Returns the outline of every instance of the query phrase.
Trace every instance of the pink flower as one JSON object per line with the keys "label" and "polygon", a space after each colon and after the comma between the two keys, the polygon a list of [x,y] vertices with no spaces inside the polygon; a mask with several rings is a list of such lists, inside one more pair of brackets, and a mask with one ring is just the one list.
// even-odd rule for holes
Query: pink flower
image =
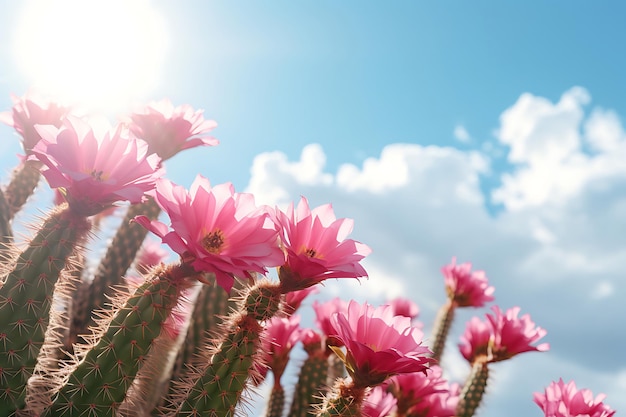
{"label": "pink flower", "polygon": [[145,241],[144,242],[137,255],[135,261],[135,267],[140,273],[145,273],[153,267],[159,264],[168,257],[168,252],[164,249],[160,243],[150,239]]}
{"label": "pink flower", "polygon": [[412,319],[416,318],[419,314],[419,307],[414,302],[407,298],[398,297],[388,302],[388,304],[393,308],[394,315],[399,315],[411,318]]}
{"label": "pink flower", "polygon": [[263,336],[261,350],[263,358],[262,362],[268,364],[274,375],[274,380],[275,384],[279,383],[288,362],[290,352],[300,339],[303,331],[299,326],[300,318],[297,314],[289,317],[274,317],[266,323],[265,330]]}
{"label": "pink flower", "polygon": [[22,97],[12,96],[14,104],[11,112],[5,112],[0,114],[0,120],[10,126],[14,127],[17,132],[22,136],[22,144],[26,154],[30,154],[31,149],[38,143],[41,138],[40,134],[35,127],[37,125],[50,125],[60,128],[63,121],[70,111],[69,107],[60,104],[42,97],[31,91]]}
{"label": "pink flower", "polygon": [[616,412],[602,402],[606,396],[602,393],[594,398],[593,393],[587,389],[578,390],[573,380],[566,384],[560,378],[558,382],[552,382],[545,390],[544,394],[538,393],[534,393],[534,401],[544,412],[546,417],[612,417]]}
{"label": "pink flower", "polygon": [[129,127],[132,133],[149,143],[149,152],[156,153],[164,160],[169,159],[180,151],[202,145],[209,146],[215,146],[220,142],[216,139],[208,136],[208,132],[218,126],[214,120],[204,120],[202,110],[195,111],[188,105],[179,106],[175,108],[169,100],[165,99],[157,102],[152,102],[143,109],[130,115],[128,122]]}
{"label": "pink flower", "polygon": [[160,167],[160,161],[157,155],[147,155],[147,145],[143,141],[129,138],[121,127],[98,136],[83,120],[67,117],[60,129],[50,125],[40,125],[36,128],[42,139],[34,146],[30,160],[38,160],[43,164],[42,173],[52,188],[60,188],[73,211],[85,216],[95,215],[119,201],[142,202],[145,193],[154,189],[156,179],[165,173]]}
{"label": "pink flower", "polygon": [[494,300],[493,294],[495,290],[494,287],[488,285],[488,281],[484,271],[471,271],[471,264],[467,262],[456,266],[456,258],[453,258],[451,264],[442,267],[442,272],[444,276],[446,291],[449,297],[457,306],[464,307],[480,307]]}
{"label": "pink flower", "polygon": [[490,341],[492,337],[493,330],[489,321],[483,321],[477,317],[473,317],[467,322],[465,331],[461,337],[461,342],[459,345],[460,350],[465,359],[472,363],[479,358],[485,358],[488,356],[490,349]]}
{"label": "pink flower", "polygon": [[356,387],[374,386],[380,384],[393,375],[414,372],[425,372],[431,360],[428,355],[433,353],[426,347],[422,346],[423,335],[420,329],[412,327],[408,317],[394,316],[392,308],[388,305],[375,308],[366,303],[361,305],[354,301],[350,301],[347,311],[334,314],[331,318],[331,323],[337,333],[336,337],[346,345],[346,355],[337,347],[332,348],[344,361]]}
{"label": "pink flower", "polygon": [[425,373],[413,373],[398,375],[389,379],[389,390],[394,394],[397,399],[398,409],[401,415],[408,415],[418,417],[453,417],[456,413],[456,406],[458,402],[459,388],[457,384],[450,385],[443,377],[441,367],[434,365]]}
{"label": "pink flower", "polygon": [[396,405],[396,398],[390,393],[385,391],[382,386],[375,386],[369,393],[364,400],[362,407],[362,417],[384,417],[392,415],[392,411]]}
{"label": "pink flower", "polygon": [[287,254],[286,264],[279,269],[279,275],[284,292],[302,289],[316,284],[330,278],[352,278],[367,277],[367,273],[359,262],[372,251],[364,244],[346,238],[352,229],[353,223],[352,219],[343,219],[337,220],[330,205],[324,205],[310,210],[307,201],[303,196],[296,210],[291,203],[286,213],[276,210],[275,214],[276,222],[280,227],[281,238]]}
{"label": "pink flower", "polygon": [[253,194],[235,193],[232,184],[228,183],[212,187],[207,179],[198,175],[192,185],[189,193],[182,187],[165,180],[157,181],[155,196],[157,203],[170,217],[172,230],[159,221],[151,221],[144,216],[138,216],[135,220],[158,236],[186,261],[191,263],[196,270],[214,273],[218,284],[228,291],[233,287],[234,277],[245,278],[252,278],[251,272],[266,273],[266,267],[277,266],[284,262],[284,255],[278,244],[277,231],[267,212],[255,205]]}
{"label": "pink flower", "polygon": [[543,343],[537,346],[532,345],[546,335],[547,331],[535,325],[528,314],[518,318],[520,310],[519,306],[508,309],[504,315],[503,315],[498,305],[491,308],[496,315],[487,314],[487,318],[491,324],[493,331],[493,335],[491,347],[491,354],[493,357],[493,362],[508,359],[520,353],[532,351],[545,351],[549,350],[549,343]]}
{"label": "pink flower", "polygon": [[504,315],[498,306],[493,306],[492,310],[495,314],[486,314],[487,321],[481,321],[474,317],[468,324],[462,338],[460,348],[463,355],[467,360],[473,363],[478,359],[490,362],[495,362],[508,359],[518,354],[531,351],[546,351],[550,348],[548,343],[543,343],[537,346],[532,345],[547,334],[546,330],[536,326],[528,314],[518,317],[520,310],[519,306],[507,310]]}
{"label": "pink flower", "polygon": [[328,301],[321,303],[315,300],[312,306],[316,315],[315,322],[318,328],[323,332],[327,339],[327,343],[334,346],[343,346],[343,343],[334,337],[337,333],[331,322],[331,317],[335,314],[340,312],[343,313],[347,312],[348,303],[338,297],[336,297]]}
{"label": "pink flower", "polygon": [[318,292],[318,289],[315,287],[310,287],[297,291],[293,291],[285,294],[285,305],[284,310],[289,314],[293,314],[300,306],[304,299],[310,295]]}

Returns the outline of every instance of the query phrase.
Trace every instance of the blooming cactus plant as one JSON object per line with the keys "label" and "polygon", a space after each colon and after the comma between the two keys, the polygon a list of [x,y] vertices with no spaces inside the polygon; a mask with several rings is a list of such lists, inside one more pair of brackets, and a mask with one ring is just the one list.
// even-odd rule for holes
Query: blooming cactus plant
{"label": "blooming cactus plant", "polygon": [[[199,174],[188,190],[164,178],[164,161],[185,149],[219,144],[210,134],[217,124],[189,106],[176,107],[168,101],[154,102],[122,119],[122,123],[103,133],[59,104],[30,95],[15,100],[15,108],[1,116],[22,138],[26,156],[10,183],[0,193],[0,416],[82,416],[234,416],[244,412],[251,390],[270,370],[273,386],[266,409],[267,417],[356,416],[471,416],[476,412],[488,382],[488,366],[526,352],[547,350],[549,345],[536,343],[547,334],[517,307],[504,311],[495,305],[485,320],[471,318],[459,348],[472,367],[464,386],[445,380],[441,357],[456,307],[481,307],[495,299],[483,271],[472,271],[469,263],[457,265],[456,260],[442,269],[447,298],[433,331],[432,346],[425,346],[423,324],[415,320],[420,308],[407,297],[379,306],[338,298],[325,302],[313,301],[318,329],[301,328],[299,312],[321,283],[338,278],[368,278],[362,262],[371,250],[367,245],[349,238],[353,225],[352,219],[338,219],[329,203],[312,209],[305,197],[285,210],[256,205],[253,194],[236,192],[231,183],[215,185]],[[597,397],[561,380],[534,397],[546,416],[584,415],[610,417],[615,413]],[[23,248],[13,244],[11,222],[37,184],[41,172],[60,200]],[[85,248],[102,215],[123,202],[130,205],[95,272],[84,266],[91,255]],[[290,387],[283,374],[294,367],[300,371],[296,385]],[[148,243],[139,251],[149,230],[167,246]],[[304,350],[304,360],[289,359],[300,343]],[[166,246],[179,257],[168,264]],[[278,279],[271,279],[270,269],[275,267]],[[170,221],[156,219],[161,211]]]}

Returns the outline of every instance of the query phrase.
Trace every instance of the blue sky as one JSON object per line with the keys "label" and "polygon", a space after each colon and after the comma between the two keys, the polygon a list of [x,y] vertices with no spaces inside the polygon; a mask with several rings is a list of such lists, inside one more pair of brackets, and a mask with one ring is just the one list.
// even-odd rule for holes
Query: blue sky
{"label": "blue sky", "polygon": [[[156,86],[134,98],[136,102],[163,98],[205,109],[205,116],[218,122],[219,147],[184,152],[167,162],[170,179],[188,186],[198,172],[217,183],[231,181],[241,190],[254,191],[260,201],[283,204],[305,194],[315,205],[332,201],[339,216],[356,218],[354,236],[375,249],[367,266],[371,279],[364,284],[330,283],[322,296],[348,291],[356,298],[378,302],[398,294],[411,294],[420,304],[427,329],[444,297],[439,268],[454,256],[485,270],[496,288],[496,300],[504,309],[518,304],[548,331],[551,353],[527,355],[498,365],[482,417],[541,415],[531,400],[532,394],[560,377],[609,396],[606,402],[618,409],[625,409],[626,366],[621,353],[626,337],[621,322],[625,317],[623,260],[626,253],[626,239],[623,234],[626,180],[626,135],[621,124],[626,111],[623,46],[626,42],[623,18],[625,6],[617,2],[440,2],[274,1],[260,2],[158,1],[151,3],[164,20],[167,38]],[[33,82],[22,72],[15,56],[15,32],[22,3],[0,0],[0,108],[10,109],[10,92],[21,96]],[[4,182],[20,148],[9,128],[1,126],[0,158]],[[465,369],[449,347],[450,376],[462,380]],[[461,314],[454,330],[458,336],[472,312]]]}

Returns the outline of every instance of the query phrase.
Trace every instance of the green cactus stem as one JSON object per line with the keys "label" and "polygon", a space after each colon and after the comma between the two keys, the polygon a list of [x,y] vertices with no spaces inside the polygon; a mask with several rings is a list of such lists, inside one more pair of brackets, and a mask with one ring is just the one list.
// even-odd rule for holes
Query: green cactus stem
{"label": "green cactus stem", "polygon": [[[229,312],[235,308],[236,304],[235,298],[230,296],[222,287],[216,284],[215,274],[203,273],[203,282],[210,284],[202,285],[195,300],[189,324],[185,338],[176,358],[170,377],[163,388],[160,402],[152,411],[152,415],[158,416],[161,409],[168,409],[172,407],[172,397],[176,391],[175,387],[180,381],[187,380],[190,376],[190,371],[195,368],[201,367],[210,361],[206,347],[213,340],[218,340],[222,338],[226,330],[223,323]],[[239,293],[244,285],[244,281],[236,280],[233,289]]]}
{"label": "green cactus stem", "polygon": [[318,417],[329,417],[333,416],[350,417],[362,417],[361,409],[367,388],[363,387],[355,387],[351,380],[342,379],[337,382],[330,393],[325,399],[323,404],[317,414]]}
{"label": "green cactus stem", "polygon": [[333,386],[336,380],[347,376],[345,364],[335,353],[331,353],[328,358],[328,365],[327,386]]}
{"label": "green cactus stem", "polygon": [[109,298],[114,295],[115,288],[122,283],[122,278],[130,267],[147,234],[147,230],[138,224],[130,221],[138,215],[145,215],[151,219],[156,219],[161,209],[152,198],[143,203],[130,206],[125,217],[122,222],[98,267],[92,281],[84,281],[75,293],[72,303],[72,316],[70,327],[68,347],[77,342],[79,335],[88,333],[89,326],[93,325],[92,312],[103,307]]}
{"label": "green cactus stem", "polygon": [[278,383],[273,385],[273,386],[267,406],[266,413],[266,417],[282,417],[284,408],[285,398],[285,392],[282,386]]}
{"label": "green cactus stem", "polygon": [[302,365],[300,369],[299,377],[294,391],[289,413],[289,417],[311,417],[315,415],[317,410],[320,406],[327,387],[328,363],[328,356],[325,350],[320,344],[304,346],[308,356]]}
{"label": "green cactus stem", "polygon": [[2,190],[0,190],[0,249],[4,249],[6,247],[5,245],[10,243],[13,241],[11,224],[10,207],[8,202]]}
{"label": "green cactus stem", "polygon": [[48,417],[81,416],[94,415],[108,417],[114,417],[151,349],[154,341],[161,332],[163,323],[177,302],[181,291],[191,285],[195,271],[187,264],[157,267],[143,285],[139,287],[120,309],[115,312],[102,336],[92,348],[87,351],[84,357],[67,377],[64,385],[54,396],[53,402],[42,415]]}
{"label": "green cactus stem", "polygon": [[481,403],[487,385],[489,372],[488,367],[488,362],[480,360],[473,363],[470,373],[462,390],[457,407],[456,412],[456,417],[470,417],[474,416],[475,412]]}
{"label": "green cactus stem", "polygon": [[226,325],[226,334],[218,345],[209,365],[199,373],[198,378],[192,378],[187,392],[181,404],[174,415],[181,416],[201,415],[231,417],[235,415],[236,408],[249,379],[254,370],[253,366],[260,343],[260,334],[263,328],[259,323],[268,320],[278,312],[283,298],[278,286],[268,281],[262,281],[247,291],[238,310],[232,313]]}
{"label": "green cactus stem", "polygon": [[2,411],[10,416],[11,412],[24,406],[26,390],[26,382],[33,372],[48,324],[54,289],[62,269],[66,267],[68,259],[76,247],[82,245],[91,227],[89,221],[82,217],[77,217],[65,204],[56,208],[44,223],[25,251],[18,256],[12,269],[4,279],[0,292],[0,383],[1,401],[5,406]]}
{"label": "green cactus stem", "polygon": [[439,310],[433,329],[433,344],[432,349],[433,353],[432,358],[440,363],[442,357],[446,342],[454,317],[456,304],[449,299]]}
{"label": "green cactus stem", "polygon": [[13,219],[16,213],[20,211],[28,199],[33,193],[39,182],[41,175],[39,169],[40,163],[36,161],[26,161],[13,170],[12,177],[4,192],[9,208],[9,220]]}

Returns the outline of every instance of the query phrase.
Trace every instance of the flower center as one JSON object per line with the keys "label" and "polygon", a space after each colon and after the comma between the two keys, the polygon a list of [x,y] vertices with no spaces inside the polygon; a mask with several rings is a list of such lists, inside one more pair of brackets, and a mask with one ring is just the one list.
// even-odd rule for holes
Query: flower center
{"label": "flower center", "polygon": [[104,174],[105,173],[101,170],[97,171],[95,169],[93,170],[92,170],[90,174],[95,180],[100,181],[100,182],[105,180],[107,178],[103,178]]}
{"label": "flower center", "polygon": [[219,253],[224,243],[224,235],[222,231],[218,229],[207,234],[201,239],[201,244],[206,251],[212,254],[216,254]]}
{"label": "flower center", "polygon": [[311,248],[310,249],[306,249],[304,252],[307,256],[312,258],[316,258],[317,254],[316,250]]}

